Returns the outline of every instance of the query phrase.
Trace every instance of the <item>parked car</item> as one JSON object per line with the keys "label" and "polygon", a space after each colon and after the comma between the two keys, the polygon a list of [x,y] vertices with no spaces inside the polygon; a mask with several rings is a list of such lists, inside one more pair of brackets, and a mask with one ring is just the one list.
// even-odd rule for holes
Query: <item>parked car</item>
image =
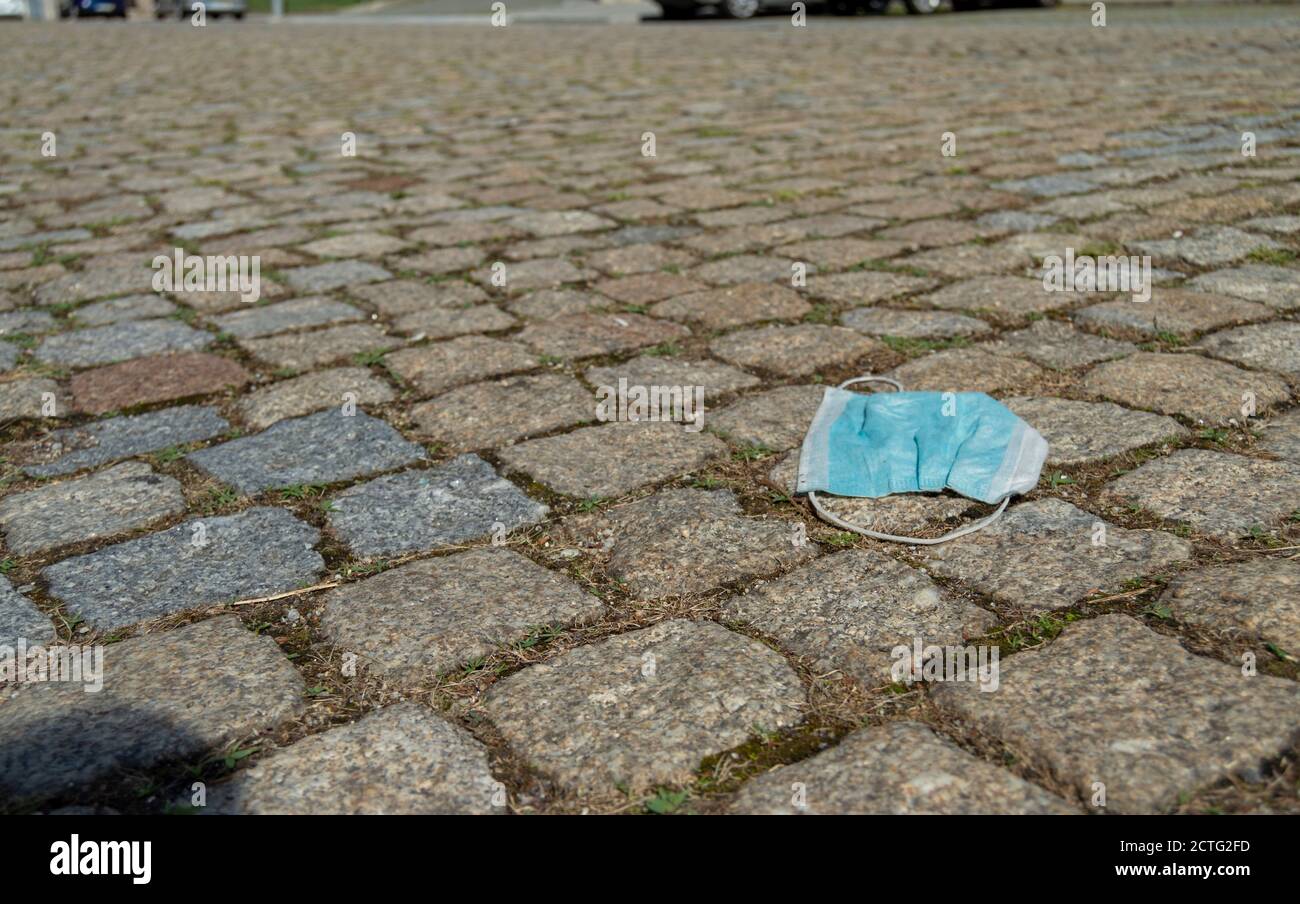
{"label": "parked car", "polygon": [[224,15],[230,15],[237,19],[243,19],[247,9],[246,0],[155,0],[155,17],[160,19],[172,16],[182,19],[187,18],[192,14],[197,2],[204,2],[206,17],[219,18]]}
{"label": "parked car", "polygon": [[60,15],[65,18],[70,17],[79,18],[97,16],[105,16],[123,18],[127,16],[128,0],[62,0],[60,8]]}
{"label": "parked car", "polygon": [[[693,17],[706,7],[714,7],[723,15],[730,18],[747,19],[764,9],[789,11],[793,0],[656,0],[662,8],[664,19],[685,19]],[[908,14],[931,14],[949,5],[955,11],[973,10],[987,6],[1007,5],[1038,6],[1046,7],[1059,5],[1059,0],[970,0],[901,0]],[[872,13],[886,13],[892,0],[826,0],[826,8],[838,15],[854,15],[861,12]],[[807,2],[811,12],[818,4],[814,2]]]}
{"label": "parked car", "polygon": [[23,18],[27,16],[28,12],[28,5],[26,0],[0,0],[0,18]]}

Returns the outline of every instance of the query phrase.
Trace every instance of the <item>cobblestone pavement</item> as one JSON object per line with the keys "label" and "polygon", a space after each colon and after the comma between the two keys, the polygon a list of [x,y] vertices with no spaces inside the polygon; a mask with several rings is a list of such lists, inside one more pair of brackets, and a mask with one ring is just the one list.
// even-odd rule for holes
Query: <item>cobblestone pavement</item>
{"label": "cobblestone pavement", "polygon": [[[1114,10],[1100,29],[1085,9],[907,19],[667,26],[462,28],[64,24],[0,29],[7,79],[0,114],[0,411],[4,423],[0,629],[4,644],[81,644],[82,680],[38,681],[11,671],[0,702],[0,795],[7,809],[451,812],[1007,812],[1296,811],[1300,725],[1300,408],[1300,27],[1291,8]],[[1053,450],[1039,486],[989,529],[938,548],[886,545],[830,528],[792,490],[798,448],[824,387],[864,372],[895,374],[910,389],[983,390],[1003,399],[1047,437]],[[1048,292],[1040,265],[1066,249],[1079,256],[1150,255],[1157,286],[1145,304],[1114,293]],[[601,422],[596,391],[627,385],[703,387],[701,424]],[[935,536],[988,510],[954,495],[831,503],[888,530]],[[154,257],[259,255],[261,297],[155,280]],[[897,647],[970,645],[991,680],[903,680]]]}

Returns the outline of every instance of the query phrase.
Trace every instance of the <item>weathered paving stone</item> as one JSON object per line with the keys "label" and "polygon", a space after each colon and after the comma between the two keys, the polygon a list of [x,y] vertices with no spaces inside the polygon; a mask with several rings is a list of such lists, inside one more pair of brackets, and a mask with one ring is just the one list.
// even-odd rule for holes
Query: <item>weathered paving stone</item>
{"label": "weathered paving stone", "polygon": [[1179,259],[1200,267],[1218,266],[1238,261],[1257,249],[1278,248],[1278,243],[1268,237],[1249,233],[1230,227],[1212,227],[1197,230],[1192,234],[1173,239],[1133,242],[1133,248],[1139,253],[1162,259]]}
{"label": "weathered paving stone", "polygon": [[[187,309],[209,316],[231,311],[247,309],[249,303],[245,302],[238,291],[195,291],[173,292],[172,296],[185,305]],[[268,303],[287,297],[291,293],[279,283],[264,277],[261,281],[261,290],[260,299]]]}
{"label": "weathered paving stone", "polygon": [[0,644],[15,647],[18,639],[26,639],[29,645],[44,644],[53,639],[55,632],[51,621],[26,597],[14,589],[8,579],[0,574]]}
{"label": "weathered paving stone", "polygon": [[1210,293],[1219,293],[1262,303],[1279,310],[1290,310],[1300,307],[1300,270],[1268,265],[1247,265],[1242,267],[1206,273],[1196,277],[1188,284],[1193,288]]}
{"label": "weathered paving stone", "polygon": [[[753,815],[966,815],[989,814],[1036,815],[1077,813],[1062,800],[1008,772],[976,758],[924,725],[914,722],[896,722],[860,729],[841,740],[835,747],[806,760],[778,768],[748,781],[728,804],[728,813]],[[796,808],[791,788],[796,783],[805,789]]]}
{"label": "weathered paving stone", "polygon": [[401,350],[387,356],[385,364],[403,379],[413,383],[426,394],[440,392],[458,385],[531,369],[540,365],[540,360],[525,347],[517,342],[478,336],[467,336],[443,342]]}
{"label": "weathered paving stone", "polygon": [[179,309],[165,298],[155,294],[140,294],[96,302],[79,307],[71,314],[77,322],[87,327],[101,326],[122,321],[169,317]]}
{"label": "weathered paving stone", "polygon": [[567,651],[555,659],[528,667],[496,684],[484,700],[485,711],[510,744],[534,766],[570,789],[610,791],[619,786],[639,792],[660,784],[686,784],[704,757],[743,743],[755,731],[773,731],[799,722],[805,698],[798,678],[778,652],[715,624],[674,620]]}
{"label": "weathered paving stone", "polygon": [[1202,337],[1198,344],[1210,354],[1246,367],[1291,375],[1300,377],[1300,322],[1280,321],[1273,323],[1248,325]]}
{"label": "weathered paving stone", "polygon": [[909,310],[898,310],[882,308],[856,308],[845,313],[840,320],[844,326],[872,336],[886,336],[909,339],[935,339],[979,336],[990,332],[991,328],[981,320],[961,314],[939,311]]}
{"label": "weathered paving stone", "polygon": [[[595,277],[596,273],[578,267],[568,260],[560,258],[527,260],[508,264],[505,271],[506,281],[505,288],[509,295],[536,289],[555,288],[564,284],[584,281]],[[474,271],[472,276],[476,282],[485,287],[492,285],[494,274],[490,266]]]}
{"label": "weathered paving stone", "polygon": [[702,387],[704,394],[706,411],[716,397],[758,385],[759,379],[732,367],[709,360],[689,361],[669,357],[643,356],[616,365],[590,368],[585,372],[586,380],[598,389],[604,387],[616,393],[620,379],[626,380],[628,386]]}
{"label": "weathered paving stone", "polygon": [[507,531],[540,521],[550,509],[531,499],[510,482],[499,476],[488,463],[474,455],[462,455],[444,464],[425,470],[416,470],[383,477],[350,488],[335,496],[329,519],[330,526],[354,554],[365,557],[424,551],[484,537],[501,526]]}
{"label": "weathered paving stone", "polygon": [[712,256],[722,255],[688,271],[691,277],[712,284],[724,284],[735,281],[784,279],[791,270],[792,262],[784,258],[741,253],[761,250],[771,245],[801,237],[805,234],[803,230],[789,223],[744,224],[719,231],[704,232],[683,240],[682,244],[693,251]]}
{"label": "weathered paving stone", "polygon": [[52,477],[172,446],[208,439],[226,432],[231,427],[214,408],[197,406],[179,406],[127,417],[115,417],[81,426],[61,429],[38,441],[31,450],[31,461],[23,469],[27,474],[37,477]]}
{"label": "weathered paving stone", "polygon": [[0,383],[0,424],[20,419],[36,419],[44,417],[47,410],[47,402],[50,396],[54,397],[54,416],[66,416],[66,400],[55,381],[43,378],[21,379]]}
{"label": "weathered paving stone", "polygon": [[787,376],[807,376],[820,369],[852,363],[866,355],[881,348],[879,344],[850,329],[814,324],[800,324],[793,326],[768,326],[728,334],[714,341],[709,348],[714,354],[731,364],[764,370]]}
{"label": "weathered paving stone", "polygon": [[971,277],[1020,272],[1026,270],[1034,261],[1019,248],[996,245],[957,245],[930,249],[907,257],[906,265],[931,273],[957,279],[967,279]]}
{"label": "weathered paving stone", "polygon": [[238,409],[244,422],[253,429],[262,430],[279,421],[328,408],[342,409],[350,400],[359,408],[382,405],[395,399],[395,394],[389,385],[363,367],[346,367],[321,371],[283,381],[245,395],[238,403]]}
{"label": "weathered paving stone", "polygon": [[808,280],[807,293],[813,297],[855,306],[869,305],[934,288],[940,282],[932,278],[881,271],[865,270],[854,272],[825,276],[815,276]]}
{"label": "weathered paving stone", "polygon": [[1249,229],[1256,229],[1280,235],[1289,235],[1300,232],[1300,216],[1278,216],[1252,219],[1240,224]]}
{"label": "weathered paving stone", "polygon": [[545,320],[587,313],[607,308],[614,304],[609,298],[592,293],[573,290],[541,290],[510,300],[506,305],[508,310],[517,316],[532,320]]}
{"label": "weathered paving stone", "polygon": [[889,371],[887,375],[901,382],[905,390],[993,392],[1019,387],[1043,377],[1045,372],[1033,363],[1005,355],[992,354],[978,347],[949,349],[923,355]]}
{"label": "weathered paving stone", "polygon": [[593,253],[585,257],[586,263],[614,276],[660,271],[669,267],[686,267],[696,262],[694,255],[684,251],[655,244],[631,244]]}
{"label": "weathered paving stone", "polygon": [[341,410],[323,410],[303,417],[280,421],[261,433],[236,439],[190,453],[186,458],[193,466],[244,494],[254,494],[270,488],[306,484],[329,484],[412,464],[425,458],[422,447],[403,438],[400,433],[384,421],[358,411],[348,415]]}
{"label": "weathered paving stone", "polygon": [[1048,292],[1041,280],[1009,276],[983,276],[952,284],[922,297],[920,301],[942,309],[989,313],[1014,318],[1022,318],[1026,315],[1069,306],[1077,301],[1076,293]]}
{"label": "weathered paving stone", "polygon": [[618,422],[580,429],[561,435],[527,441],[503,450],[499,454],[502,463],[512,470],[522,472],[559,493],[584,499],[617,497],[638,487],[687,473],[726,453],[726,446],[721,441],[697,428],[693,431],[679,424],[663,422]]}
{"label": "weathered paving stone", "polygon": [[812,307],[791,289],[769,283],[746,283],[727,288],[687,294],[657,303],[650,309],[653,316],[696,323],[711,330],[770,320],[797,320],[809,312]]}
{"label": "weathered paving stone", "polygon": [[370,303],[382,315],[392,317],[428,311],[432,309],[448,310],[487,301],[488,295],[480,288],[466,283],[453,282],[432,284],[419,280],[396,280],[351,288],[349,294]]}
{"label": "weathered paving stone", "polygon": [[6,371],[12,369],[16,364],[21,352],[18,346],[8,342],[0,341],[0,370]]}
{"label": "weathered paving stone", "polygon": [[1100,365],[1087,375],[1084,386],[1088,391],[1123,404],[1216,424],[1239,418],[1246,393],[1253,393],[1257,410],[1261,412],[1290,398],[1288,388],[1282,379],[1272,375],[1242,370],[1232,365],[1191,354],[1140,353]]}
{"label": "weathered paving stone", "polygon": [[168,529],[58,562],[42,570],[51,595],[101,629],[117,628],[185,609],[198,608],[295,589],[311,582],[323,569],[323,558],[311,548],[319,541],[319,531],[280,508],[252,508],[235,515],[192,519]]}
{"label": "weathered paving stone", "polygon": [[434,309],[404,315],[393,322],[393,328],[399,332],[416,334],[414,338],[442,339],[474,333],[499,331],[513,327],[517,322],[515,318],[493,305],[478,305],[458,310]]}
{"label": "weathered paving stone", "polygon": [[1296,409],[1269,421],[1263,425],[1261,446],[1265,450],[1281,458],[1300,463],[1300,409]]}
{"label": "weathered paving stone", "polygon": [[888,220],[877,217],[865,217],[842,214],[824,214],[817,216],[811,216],[783,223],[787,228],[799,231],[811,237],[833,238],[866,231],[886,225]]}
{"label": "weathered paving stone", "polygon": [[133,638],[107,647],[103,657],[103,690],[87,694],[82,684],[70,682],[27,683],[9,698],[0,713],[0,795],[11,800],[40,799],[74,792],[80,787],[123,771],[146,769],[163,762],[193,759],[295,717],[303,711],[304,681],[270,637],[250,633],[233,614],[166,631]]}
{"label": "weathered paving stone", "polygon": [[660,272],[641,274],[600,281],[593,287],[598,293],[625,304],[642,305],[662,300],[674,296],[702,290],[707,287],[700,283],[677,274]]}
{"label": "weathered paving stone", "polygon": [[903,242],[913,248],[928,248],[949,245],[956,245],[972,241],[983,236],[999,234],[997,230],[976,226],[968,222],[948,219],[913,220],[913,222],[883,230],[878,233],[879,238]]}
{"label": "weathered paving stone", "polygon": [[1107,485],[1109,492],[1135,501],[1144,508],[1168,520],[1187,525],[1196,531],[1227,541],[1250,534],[1253,529],[1273,530],[1279,520],[1300,509],[1300,463],[1272,461],[1201,449],[1181,449],[1164,458],[1153,460]]}
{"label": "weathered paving stone", "polygon": [[833,270],[847,269],[871,260],[885,259],[898,255],[906,249],[905,243],[873,240],[838,238],[796,242],[778,247],[776,251],[783,256],[798,261],[810,262],[820,269]]}
{"label": "weathered paving stone", "polygon": [[85,477],[42,487],[26,492],[13,494],[0,500],[0,523],[8,549],[20,555],[31,555],[72,543],[108,537],[145,526],[157,520],[185,510],[185,500],[179,483],[171,477],[154,473],[148,465],[140,462],[126,462]]}
{"label": "weathered paving stone", "polygon": [[[1008,605],[1053,609],[1067,607],[1095,592],[1116,590],[1129,580],[1146,576],[1190,557],[1191,549],[1187,541],[1159,531],[1122,529],[1061,500],[1050,498],[1012,504],[996,522],[979,531],[938,547],[922,549],[930,572],[960,581]],[[1105,543],[1094,545],[1098,525],[1103,526]]]}
{"label": "weathered paving stone", "polygon": [[411,417],[421,433],[456,451],[497,448],[527,437],[590,421],[595,418],[596,399],[575,379],[559,374],[541,374],[498,379],[458,388],[412,408]]}
{"label": "weathered paving stone", "polygon": [[993,189],[1031,195],[1037,197],[1054,197],[1065,195],[1080,194],[1097,190],[1097,184],[1082,175],[1070,173],[1062,173],[1032,177],[1021,180],[1012,180],[992,184]]}
{"label": "weathered paving stone", "polygon": [[1131,410],[1108,402],[1086,402],[1046,397],[1030,398],[1018,397],[1004,400],[1004,404],[1043,435],[1049,446],[1047,464],[1055,466],[1080,465],[1100,460],[1153,443],[1185,436],[1190,432],[1173,418],[1148,412]]}
{"label": "weathered paving stone", "polygon": [[1274,314],[1267,306],[1225,296],[1170,289],[1158,289],[1149,302],[1141,303],[1127,299],[1094,305],[1073,313],[1073,320],[1084,325],[1150,338],[1169,333],[1181,336],[1187,336],[1215,329],[1225,325],[1266,319]]}
{"label": "weathered paving stone", "polygon": [[299,292],[314,293],[321,293],[344,287],[376,282],[391,279],[392,275],[386,270],[374,264],[358,261],[341,261],[312,266],[290,269],[284,272],[285,278],[291,287]]}
{"label": "weathered paving stone", "polygon": [[725,617],[743,622],[776,639],[785,648],[814,662],[819,671],[840,669],[870,688],[891,684],[891,668],[897,661],[891,651],[900,645],[910,648],[918,637],[924,646],[958,644],[968,638],[983,635],[996,624],[996,617],[972,604],[946,596],[924,572],[907,566],[876,550],[854,550],[821,558],[771,582],[763,583],[722,603]]}
{"label": "weathered paving stone", "polygon": [[323,633],[341,647],[356,654],[371,669],[396,678],[435,676],[525,638],[539,626],[557,627],[588,622],[603,613],[603,603],[565,578],[506,548],[484,548],[406,564],[368,579],[337,588],[327,595],[320,622]]}
{"label": "weathered paving stone", "polygon": [[781,387],[746,397],[709,416],[706,420],[706,427],[737,445],[767,449],[773,451],[784,451],[801,445],[824,394],[826,387],[813,385]]}
{"label": "weathered paving stone", "polygon": [[732,492],[723,490],[667,489],[647,498],[612,510],[606,518],[607,533],[600,542],[610,544],[609,573],[625,583],[636,599],[654,599],[706,591],[731,581],[767,576],[816,556],[818,549],[812,542],[797,543],[794,523],[746,518]]}
{"label": "weathered paving stone", "polygon": [[1180,575],[1160,598],[1161,605],[1168,607],[1176,620],[1275,644],[1290,654],[1300,650],[1300,561],[1282,558],[1260,558],[1255,560],[1202,569]]}
{"label": "weathered paving stone", "polygon": [[354,257],[375,258],[404,250],[411,244],[396,237],[370,232],[334,236],[316,241],[300,246],[299,250],[317,257],[330,258],[350,258]]}
{"label": "weathered paving stone", "polygon": [[220,331],[241,339],[255,338],[283,332],[362,319],[367,315],[356,307],[326,297],[305,297],[263,306],[248,307],[214,318],[213,322]]}
{"label": "weathered paving stone", "polygon": [[489,768],[486,748],[463,730],[418,703],[402,702],[368,714],[350,724],[337,726],[269,754],[225,783],[213,786],[208,811],[223,814],[328,815],[482,815],[505,811],[493,805],[498,785]]}
{"label": "weathered paving stone", "polygon": [[996,211],[981,215],[976,221],[977,225],[990,227],[1000,231],[1013,232],[1032,232],[1049,226],[1058,221],[1058,217],[1045,214],[1020,211]]}
{"label": "weathered paving stone", "polygon": [[76,367],[100,365],[168,352],[193,351],[207,347],[215,338],[212,334],[191,327],[179,321],[167,319],[155,319],[122,322],[49,336],[35,350],[35,358],[46,363]]}
{"label": "weathered paving stone", "polygon": [[529,324],[514,337],[542,354],[562,358],[579,358],[630,351],[671,342],[688,336],[691,330],[680,325],[631,313],[594,314],[587,313]]}
{"label": "weathered paving stone", "polygon": [[378,326],[370,323],[359,323],[332,327],[305,333],[291,333],[263,338],[240,340],[238,344],[254,356],[280,369],[303,370],[348,359],[360,354],[385,351],[401,345],[403,340],[389,336]]}
{"label": "weathered paving stone", "polygon": [[1026,329],[1003,334],[997,342],[986,344],[983,348],[996,354],[1006,354],[1027,359],[1045,367],[1057,370],[1066,370],[1121,357],[1136,351],[1136,346],[1130,343],[1078,331],[1066,324],[1051,320],[1041,320],[1033,323]]}
{"label": "weathered paving stone", "polygon": [[617,227],[617,222],[580,210],[533,211],[509,219],[508,224],[537,237],[565,235],[596,230],[603,230]]}
{"label": "weathered paving stone", "polygon": [[129,294],[151,292],[155,272],[146,266],[119,265],[106,268],[100,268],[74,273],[43,283],[35,293],[37,303],[43,305],[74,303],[82,300]]}
{"label": "weathered paving stone", "polygon": [[37,309],[28,308],[0,313],[0,337],[10,336],[22,334],[38,334],[50,331],[57,325],[55,320],[48,312]]}
{"label": "weathered paving stone", "polygon": [[82,412],[100,414],[144,404],[178,400],[244,386],[252,376],[234,360],[203,352],[189,352],[180,354],[150,356],[78,373],[71,378],[69,385],[75,407]]}
{"label": "weathered paving stone", "polygon": [[730,285],[758,281],[789,281],[794,262],[777,256],[741,254],[709,262],[693,268],[689,273],[690,277],[711,285]]}
{"label": "weathered paving stone", "polygon": [[69,242],[90,239],[93,234],[84,229],[70,229],[68,230],[53,230],[21,234],[7,233],[8,237],[0,241],[0,251],[7,251],[20,248],[29,248],[46,242]]}
{"label": "weathered paving stone", "polygon": [[931,693],[938,706],[985,734],[996,737],[1073,788],[1080,801],[1093,800],[1096,781],[1106,785],[1106,810],[1121,813],[1158,812],[1174,808],[1181,796],[1233,775],[1259,779],[1262,762],[1278,756],[1295,742],[1300,691],[1294,682],[1263,676],[1244,677],[1240,668],[1188,653],[1176,639],[1157,634],[1125,614],[1113,614],[1070,625],[1053,643],[1009,657],[1001,663],[999,691],[985,694],[967,682],[941,683]]}

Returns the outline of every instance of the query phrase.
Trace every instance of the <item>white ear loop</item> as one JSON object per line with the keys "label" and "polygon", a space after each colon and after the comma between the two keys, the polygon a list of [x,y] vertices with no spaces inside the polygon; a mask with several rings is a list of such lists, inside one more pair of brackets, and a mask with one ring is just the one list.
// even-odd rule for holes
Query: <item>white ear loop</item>
{"label": "white ear loop", "polygon": [[[841,519],[824,509],[819,502],[815,491],[808,491],[807,496],[815,511],[821,519],[837,527],[871,538],[914,545],[938,545],[982,529],[996,520],[1006,510],[1011,496],[1004,498],[996,510],[984,518],[936,538],[914,538],[874,531]],[[837,388],[843,389],[854,384],[874,382],[884,383],[893,386],[896,391],[903,391],[901,383],[891,378],[867,375],[843,381]]]}

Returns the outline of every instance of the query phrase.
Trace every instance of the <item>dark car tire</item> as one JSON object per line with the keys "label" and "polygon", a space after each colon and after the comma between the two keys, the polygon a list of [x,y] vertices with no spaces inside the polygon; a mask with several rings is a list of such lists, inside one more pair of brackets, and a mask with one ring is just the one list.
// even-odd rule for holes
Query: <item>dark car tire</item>
{"label": "dark car tire", "polygon": [[921,15],[932,14],[940,10],[945,4],[945,0],[904,0],[906,8],[908,14]]}
{"label": "dark car tire", "polygon": [[718,7],[720,13],[727,18],[738,19],[746,19],[753,18],[759,10],[761,5],[761,0],[720,0]]}
{"label": "dark car tire", "polygon": [[662,18],[666,20],[671,20],[678,21],[696,18],[698,11],[698,7],[694,6],[679,6],[661,5]]}
{"label": "dark car tire", "polygon": [[245,14],[241,10],[236,12],[232,13],[233,17],[237,20],[242,20]]}

